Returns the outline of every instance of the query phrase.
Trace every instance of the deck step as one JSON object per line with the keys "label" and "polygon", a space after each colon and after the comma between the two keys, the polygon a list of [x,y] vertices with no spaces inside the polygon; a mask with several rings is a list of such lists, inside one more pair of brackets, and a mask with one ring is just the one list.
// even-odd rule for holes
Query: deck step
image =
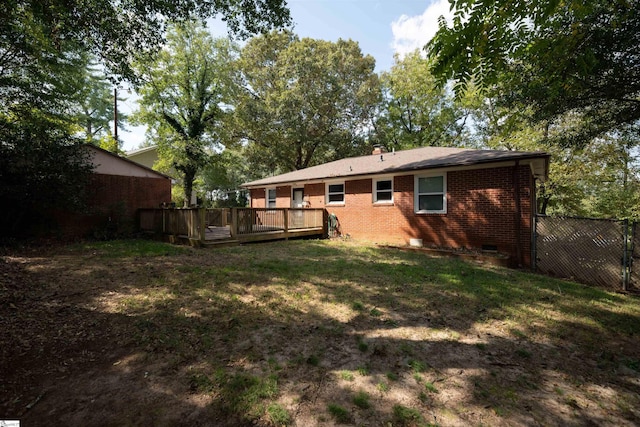
{"label": "deck step", "polygon": [[210,248],[219,248],[232,246],[236,246],[240,244],[239,240],[233,239],[226,239],[222,240],[213,240],[207,241],[202,244],[203,247]]}

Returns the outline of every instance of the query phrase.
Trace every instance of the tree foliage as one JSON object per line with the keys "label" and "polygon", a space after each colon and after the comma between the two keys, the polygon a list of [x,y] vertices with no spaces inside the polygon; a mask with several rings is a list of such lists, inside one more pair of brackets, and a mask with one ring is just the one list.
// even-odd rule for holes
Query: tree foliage
{"label": "tree foliage", "polygon": [[70,132],[66,131],[64,123],[56,123],[42,111],[35,109],[21,111],[17,114],[0,113],[0,196],[3,208],[0,214],[0,236],[22,237],[52,226],[51,211],[67,209],[83,210],[87,179],[92,168],[79,140],[70,136]]}
{"label": "tree foliage", "polygon": [[247,160],[246,152],[246,147],[240,146],[228,147],[220,154],[212,157],[208,165],[206,165],[202,173],[202,177],[204,192],[211,206],[216,207],[245,207],[247,204],[247,197],[246,190],[239,190],[241,184],[257,179],[262,178]]}
{"label": "tree foliage", "polygon": [[305,38],[301,39],[289,32],[274,32],[251,39],[242,50],[239,63],[241,92],[238,97],[236,106],[237,136],[248,142],[247,154],[254,164],[261,164],[265,173],[283,172],[305,168],[317,164],[355,154],[361,154],[365,145],[366,123],[370,118],[372,109],[379,98],[379,86],[374,70],[375,60],[370,56],[364,56],[356,42],[341,40],[334,42]]}
{"label": "tree foliage", "polygon": [[456,100],[449,89],[439,86],[430,70],[431,62],[421,56],[420,52],[416,50],[402,58],[395,56],[395,62],[390,71],[381,73],[381,82],[383,94],[383,102],[375,120],[376,141],[389,148],[403,149],[424,146],[458,146],[467,144],[469,140],[467,121],[472,111],[474,96],[469,96]]}
{"label": "tree foliage", "polygon": [[196,175],[208,162],[212,152],[223,149],[228,140],[224,135],[224,120],[229,113],[227,108],[232,90],[232,64],[236,48],[226,39],[213,39],[203,26],[194,21],[174,25],[168,33],[166,45],[153,62],[140,62],[135,68],[145,83],[139,89],[140,109],[135,118],[138,122],[148,125],[148,138],[158,145],[159,155],[165,166],[165,170],[172,168],[180,173],[185,197],[183,202],[187,207]]}
{"label": "tree foliage", "polygon": [[[82,54],[81,66],[78,70],[78,79],[71,95],[71,108],[69,113],[77,128],[77,132],[85,141],[115,153],[119,152],[121,141],[117,141],[113,135],[110,126],[110,122],[114,121],[116,104],[115,106],[116,96],[118,102],[126,100],[120,96],[118,88],[107,76],[96,61],[86,54]],[[119,129],[124,130],[127,122],[127,117],[119,108],[117,124]]]}
{"label": "tree foliage", "polygon": [[[81,208],[83,188],[90,169],[79,140],[71,136],[75,131],[73,120],[68,113],[73,108],[73,95],[82,70],[82,56],[73,42],[54,45],[39,25],[27,16],[21,16],[13,21],[7,21],[7,15],[0,15],[0,103],[0,197],[3,202],[3,210],[0,216],[2,235],[20,236],[26,234],[43,225],[51,217],[47,213],[53,208]],[[0,9],[7,7],[4,3]]]}
{"label": "tree foliage", "polygon": [[220,1],[190,0],[154,1],[76,0],[5,0],[0,6],[0,31],[4,37],[12,38],[20,50],[30,43],[29,36],[24,33],[21,24],[30,23],[37,25],[45,38],[57,45],[64,43],[76,43],[83,51],[93,53],[103,60],[108,70],[118,76],[133,77],[131,66],[133,58],[145,53],[153,53],[161,47],[166,26],[170,22],[190,20],[193,15],[203,18],[219,16],[225,21],[231,33],[243,37],[289,25],[291,21],[285,0],[228,0]]}
{"label": "tree foliage", "polygon": [[456,12],[452,27],[441,19],[438,33],[426,48],[434,61],[433,70],[442,83],[451,78],[457,82],[456,90],[462,94],[470,82],[476,82],[487,88],[500,82],[508,89],[502,100],[509,106],[524,105],[532,108],[532,118],[538,121],[547,121],[554,127],[556,119],[562,126],[565,115],[580,116],[579,126],[558,133],[558,140],[566,145],[580,145],[609,132],[618,130],[628,125],[636,126],[640,116],[640,6],[636,0],[597,1],[519,0],[451,0],[451,6]]}
{"label": "tree foliage", "polygon": [[291,22],[284,0],[229,0],[212,2],[201,0],[178,0],[169,2],[97,0],[7,0],[0,2],[0,195],[4,208],[0,219],[4,233],[19,234],[27,224],[33,225],[33,219],[48,218],[43,213],[53,206],[79,209],[83,188],[90,169],[79,139],[73,137],[78,131],[77,118],[73,113],[78,101],[79,85],[86,82],[84,58],[93,54],[101,60],[106,70],[121,78],[135,79],[130,65],[135,56],[155,53],[163,42],[164,29],[168,20],[185,20],[196,14],[203,17],[221,15],[233,33],[241,35],[265,31]]}

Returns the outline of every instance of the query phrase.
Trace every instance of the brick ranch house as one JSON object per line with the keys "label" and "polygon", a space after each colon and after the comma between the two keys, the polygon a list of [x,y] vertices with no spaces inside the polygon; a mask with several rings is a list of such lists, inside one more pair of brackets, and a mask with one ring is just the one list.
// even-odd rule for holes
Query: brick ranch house
{"label": "brick ranch house", "polygon": [[432,147],[426,147],[389,153],[377,148],[371,155],[344,159],[247,183],[242,186],[250,190],[251,208],[294,207],[325,208],[338,217],[341,233],[350,235],[354,238],[382,243],[407,244],[413,239],[422,239],[425,246],[493,250],[508,254],[513,266],[530,266],[532,237],[536,205],[535,180],[543,181],[548,177],[549,155],[545,153]]}
{"label": "brick ranch house", "polygon": [[157,208],[163,203],[171,203],[171,178],[142,165],[92,145],[84,145],[94,169],[88,183],[89,198],[86,212],[71,212],[61,211],[56,214],[56,219],[59,226],[60,233],[67,237],[79,237],[93,234],[130,232],[136,229],[136,216],[139,208]]}

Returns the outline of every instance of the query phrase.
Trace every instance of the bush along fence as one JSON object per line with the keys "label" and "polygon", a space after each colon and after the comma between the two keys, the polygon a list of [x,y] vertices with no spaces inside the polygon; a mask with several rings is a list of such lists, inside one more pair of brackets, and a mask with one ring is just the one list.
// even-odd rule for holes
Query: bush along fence
{"label": "bush along fence", "polygon": [[594,285],[617,291],[626,291],[640,293],[640,223],[626,220],[614,220],[566,217],[536,216],[533,245],[534,267],[537,271],[551,276],[565,278],[589,285]]}

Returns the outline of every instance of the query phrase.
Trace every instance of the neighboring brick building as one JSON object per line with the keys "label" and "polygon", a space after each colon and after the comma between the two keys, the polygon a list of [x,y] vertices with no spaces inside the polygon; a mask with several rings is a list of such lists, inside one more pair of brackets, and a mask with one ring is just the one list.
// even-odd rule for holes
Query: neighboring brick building
{"label": "neighboring brick building", "polygon": [[549,157],[546,153],[430,147],[387,153],[377,149],[372,155],[345,159],[244,184],[251,192],[251,207],[323,207],[338,217],[341,232],[355,238],[383,243],[407,244],[411,238],[422,239],[425,246],[477,249],[494,249],[510,255],[513,265],[529,266],[531,262],[531,249],[533,218],[535,211],[535,180],[547,179]]}
{"label": "neighboring brick building", "polygon": [[93,235],[99,237],[122,233],[128,233],[137,229],[137,210],[143,208],[157,208],[163,203],[171,203],[171,178],[142,165],[91,145],[87,145],[94,170],[88,185],[88,204],[86,212],[58,212],[56,215],[61,234],[67,237]]}

